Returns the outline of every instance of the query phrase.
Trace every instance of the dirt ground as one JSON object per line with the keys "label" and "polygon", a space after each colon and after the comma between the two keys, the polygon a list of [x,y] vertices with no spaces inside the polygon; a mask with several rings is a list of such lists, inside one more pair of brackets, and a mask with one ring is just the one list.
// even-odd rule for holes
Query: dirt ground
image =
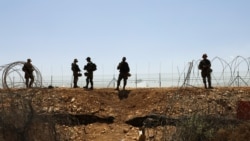
{"label": "dirt ground", "polygon": [[[184,88],[152,88],[128,89],[124,91],[117,91],[113,89],[103,89],[85,90],[81,88],[56,88],[50,89],[46,88],[20,89],[14,89],[6,90],[0,89],[1,97],[1,105],[0,140],[6,141],[23,139],[29,141],[52,141],[56,140],[65,141],[136,141],[139,137],[139,129],[144,125],[146,120],[153,116],[158,118],[172,120],[164,124],[153,123],[156,124],[146,128],[146,140],[158,141],[159,140],[174,140],[177,132],[176,121],[184,117],[190,117],[197,114],[202,115],[210,115],[214,117],[222,117],[227,119],[240,121],[241,124],[230,130],[224,129],[219,130],[217,137],[226,136],[225,141],[231,132],[245,124],[250,131],[249,121],[240,119],[237,106],[239,101],[250,101],[250,87],[218,88],[207,90],[202,88],[186,87]],[[244,139],[248,138],[244,136]]]}

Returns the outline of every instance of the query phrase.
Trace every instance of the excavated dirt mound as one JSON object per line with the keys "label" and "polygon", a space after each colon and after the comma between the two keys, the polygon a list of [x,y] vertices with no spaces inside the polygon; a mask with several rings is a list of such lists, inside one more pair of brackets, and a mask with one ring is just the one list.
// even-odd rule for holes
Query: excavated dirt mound
{"label": "excavated dirt mound", "polygon": [[[233,88],[217,88],[208,90],[200,88],[154,88],[130,89],[123,91],[116,91],[112,89],[103,89],[85,90],[81,88],[72,89],[68,88],[36,89],[12,89],[6,90],[0,89],[1,98],[0,99],[0,111],[1,115],[0,124],[0,140],[7,141],[90,141],[129,141],[138,140],[138,134],[140,129],[145,128],[146,140],[179,140],[180,136],[184,137],[189,136],[184,134],[186,130],[192,130],[192,132],[200,132],[196,126],[189,127],[189,122],[194,120],[194,117],[202,118],[202,124],[197,125],[205,129],[205,123],[214,126],[206,126],[207,130],[202,133],[209,131],[209,135],[205,134],[203,138],[207,138],[211,134],[215,135],[221,138],[222,134],[228,136],[228,134],[244,124],[249,125],[248,121],[236,115],[239,111],[237,105],[239,101],[250,101],[250,88],[246,87],[240,88]],[[224,127],[230,127],[229,131]]]}

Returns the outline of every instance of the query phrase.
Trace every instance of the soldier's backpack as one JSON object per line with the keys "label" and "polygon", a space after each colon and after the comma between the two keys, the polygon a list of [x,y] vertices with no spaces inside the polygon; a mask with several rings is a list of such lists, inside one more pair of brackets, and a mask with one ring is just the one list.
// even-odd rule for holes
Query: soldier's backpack
{"label": "soldier's backpack", "polygon": [[23,65],[22,70],[23,71],[25,72],[27,70],[25,65]]}
{"label": "soldier's backpack", "polygon": [[96,71],[97,69],[97,67],[95,63],[92,63],[91,65],[91,69],[92,71]]}

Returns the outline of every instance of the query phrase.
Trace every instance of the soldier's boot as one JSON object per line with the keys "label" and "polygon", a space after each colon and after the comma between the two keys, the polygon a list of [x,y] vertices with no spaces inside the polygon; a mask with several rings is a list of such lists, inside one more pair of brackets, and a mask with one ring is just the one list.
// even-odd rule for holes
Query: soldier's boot
{"label": "soldier's boot", "polygon": [[204,83],[204,88],[207,89],[207,85],[208,84]]}
{"label": "soldier's boot", "polygon": [[124,82],[123,89],[124,91],[127,84],[127,81],[125,79]]}
{"label": "soldier's boot", "polygon": [[26,80],[26,88],[29,88],[29,80]]}
{"label": "soldier's boot", "polygon": [[73,88],[77,88],[77,86],[78,88],[77,83],[74,82],[74,84]]}
{"label": "soldier's boot", "polygon": [[29,88],[31,88],[34,82],[34,78],[31,78],[29,85]]}
{"label": "soldier's boot", "polygon": [[208,88],[210,89],[214,89],[213,88],[211,85],[211,81],[208,82],[209,86]]}
{"label": "soldier's boot", "polygon": [[91,86],[90,89],[93,90],[93,82],[90,82]]}
{"label": "soldier's boot", "polygon": [[82,87],[86,89],[88,88],[89,82],[88,83],[87,81],[86,86]]}
{"label": "soldier's boot", "polygon": [[123,90],[125,90],[126,84],[123,85]]}
{"label": "soldier's boot", "polygon": [[29,87],[30,88],[31,88],[33,83],[30,82]]}
{"label": "soldier's boot", "polygon": [[115,90],[119,90],[120,84],[120,82],[118,80],[117,86]]}

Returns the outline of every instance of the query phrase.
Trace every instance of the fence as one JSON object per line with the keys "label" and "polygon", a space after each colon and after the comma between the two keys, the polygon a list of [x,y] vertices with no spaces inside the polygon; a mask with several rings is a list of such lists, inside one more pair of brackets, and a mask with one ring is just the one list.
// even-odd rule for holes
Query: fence
{"label": "fence", "polygon": [[[229,128],[235,131],[235,125],[240,121],[231,118],[236,109],[236,104],[240,96],[242,99],[243,92],[248,99],[249,91],[233,90],[229,92],[226,90],[216,93],[208,91],[203,91],[197,88],[192,91],[184,90],[180,88],[174,93],[166,93],[167,98],[166,113],[167,117],[160,115],[159,117],[166,121],[171,117],[171,123],[173,115],[180,111],[182,112],[178,116],[173,136],[172,131],[173,126],[167,126],[162,123],[162,127],[151,128],[146,130],[152,131],[152,137],[161,137],[164,141],[177,139],[182,140],[207,140],[220,128]],[[0,100],[1,109],[0,128],[0,139],[23,141],[35,140],[37,139],[51,141],[63,140],[64,136],[58,130],[57,126],[58,118],[63,122],[75,124],[76,126],[71,125],[72,132],[76,133],[73,129],[77,131],[81,121],[76,116],[69,113],[64,113],[63,117],[57,117],[56,113],[48,115],[38,115],[34,108],[34,101],[40,101],[49,91],[36,92],[36,89],[32,89],[28,92],[21,89],[16,93],[2,90]],[[128,80],[128,87],[168,87],[191,86],[199,87],[203,85],[199,70],[197,68],[198,61],[189,62],[182,73],[169,73],[133,74]],[[221,69],[212,73],[212,82],[214,86],[248,86],[250,82],[249,59],[238,57],[229,64],[219,58],[212,59],[212,63],[219,62]],[[20,72],[24,62],[17,62],[0,67],[0,72],[2,72],[1,87],[8,88],[25,87],[24,80]],[[38,87],[46,87],[50,85],[61,87],[71,87],[72,83],[72,76],[42,76],[40,72],[36,68],[35,73],[36,77],[35,84]],[[117,75],[94,75],[94,81],[95,87],[115,87]],[[83,77],[79,79],[79,85],[85,85],[85,81]],[[92,118],[97,119],[98,117],[87,115],[84,120]],[[200,98],[206,96],[210,96],[209,101],[204,101],[208,98]],[[64,135],[68,138],[70,137],[67,131]],[[36,106],[43,108],[38,102]],[[192,97],[194,91],[197,97]],[[55,101],[61,97],[54,97]],[[175,105],[182,102],[182,106]],[[105,120],[108,124],[109,121],[105,119],[100,120]],[[244,65],[243,69],[238,69]]]}
{"label": "fence", "polygon": [[[138,74],[134,74],[128,79],[128,83],[127,87],[131,87],[135,88],[142,87],[177,87],[185,85],[198,86],[198,87],[203,85],[200,74],[200,70],[196,67],[201,60],[196,60],[188,63],[184,68],[182,72],[176,73],[160,73]],[[232,61],[228,62],[218,57],[211,59],[212,64],[216,67],[216,71],[212,72],[212,82],[213,86],[248,86],[250,82],[250,58],[245,58],[240,56],[236,56]],[[0,67],[0,72],[2,72],[2,75],[0,87],[6,88],[11,87],[25,87],[24,79],[21,72],[21,67],[26,62],[15,62]],[[43,76],[37,68],[35,68],[35,83],[34,83],[36,87],[47,87],[51,85],[58,87],[72,87],[72,76],[68,75],[62,76]],[[117,79],[117,75],[94,75],[94,86],[97,88],[115,87]],[[85,78],[81,77],[78,84],[81,86],[85,85]]]}
{"label": "fence", "polygon": [[[193,75],[188,78],[187,79],[187,74],[184,74],[180,75],[176,73],[175,74],[169,73],[161,73],[155,74],[151,73],[153,74],[132,74],[132,76],[128,78],[128,80],[127,87],[136,88],[146,87],[144,88],[153,87],[179,87],[183,85],[190,86],[198,87],[203,86],[202,78],[201,78],[200,74],[197,74],[197,76]],[[224,71],[223,78],[221,78],[221,72],[216,72],[212,74],[212,82],[213,86],[223,87],[232,86],[247,86],[249,85],[250,77],[232,76],[231,76],[230,72],[226,73]],[[72,87],[72,76],[64,76],[62,80],[60,76],[45,76],[43,80],[43,86],[48,87],[46,86],[67,87]],[[118,76],[110,75],[95,75],[94,78],[94,86],[97,88],[115,88],[117,84],[117,80]],[[80,86],[84,86],[86,84],[85,79],[85,77],[81,77],[78,82],[79,87]]]}

